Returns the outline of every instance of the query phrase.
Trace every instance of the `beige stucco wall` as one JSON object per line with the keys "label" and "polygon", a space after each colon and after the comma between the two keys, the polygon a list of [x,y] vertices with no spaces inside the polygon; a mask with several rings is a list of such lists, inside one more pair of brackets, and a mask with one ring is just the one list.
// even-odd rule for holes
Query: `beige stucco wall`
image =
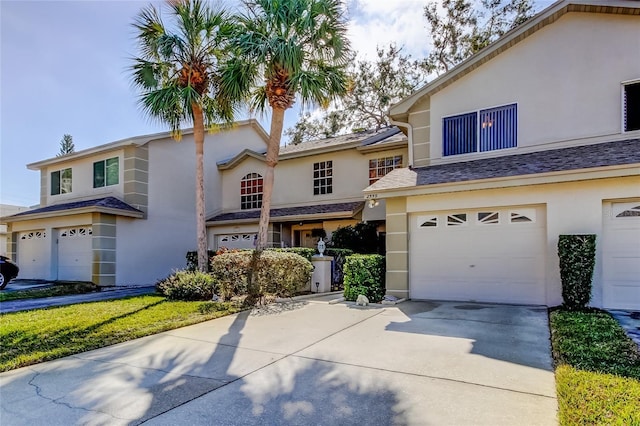
{"label": "beige stucco wall", "polygon": [[[369,160],[398,155],[402,155],[405,165],[407,160],[407,149],[398,148],[384,151],[362,153],[353,148],[324,154],[281,160],[278,164],[275,173],[274,190],[272,198],[272,208],[313,204],[318,203],[336,203],[363,200],[362,190],[369,185]],[[265,163],[253,158],[248,158],[234,168],[223,172],[224,185],[223,194],[223,207],[225,211],[235,211],[240,210],[240,180],[249,173],[258,173],[264,176]],[[333,161],[333,194],[313,195],[313,164],[322,161]],[[369,220],[383,219],[384,215],[379,208]]]}
{"label": "beige stucco wall", "polygon": [[[605,14],[568,13],[554,23],[543,28],[432,96],[430,100],[430,124],[424,103],[414,105],[408,118],[414,127],[415,166],[428,165],[427,154],[434,161],[442,157],[442,117],[513,103],[518,104],[518,149],[553,143],[577,144],[583,138],[618,135],[622,133],[622,82],[640,78],[640,28],[637,17]],[[479,155],[469,154],[447,157],[452,161]],[[514,149],[484,154],[495,155],[513,153]]]}
{"label": "beige stucco wall", "polygon": [[404,283],[410,291],[411,284],[407,280],[408,274],[402,272],[406,262],[410,259],[410,255],[402,256],[407,246],[403,233],[407,230],[406,213],[415,213],[429,211],[500,207],[519,205],[542,205],[546,207],[547,226],[546,233],[547,237],[545,273],[546,279],[546,302],[551,306],[561,303],[561,291],[557,252],[557,243],[559,234],[588,233],[597,234],[597,262],[593,280],[593,295],[592,304],[600,307],[602,303],[602,254],[603,204],[615,200],[627,200],[640,199],[640,176],[602,179],[566,183],[544,184],[522,187],[453,192],[404,198],[389,199],[387,203],[387,285],[391,288],[402,288]]}
{"label": "beige stucco wall", "polygon": [[[55,164],[41,169],[41,204],[46,205],[57,204],[104,197],[112,196],[123,199],[124,193],[124,150],[118,150],[92,156]],[[93,163],[99,161],[109,159],[115,157],[119,157],[119,175],[118,184],[97,188],[93,188]],[[51,195],[51,173],[62,170],[68,168],[72,168],[72,192],[64,194]]]}
{"label": "beige stucco wall", "polygon": [[[179,143],[169,138],[148,142],[148,213],[145,220],[119,217],[117,223],[117,264],[116,283],[132,285],[154,284],[157,279],[163,278],[176,269],[185,268],[185,252],[196,249],[195,176],[195,146],[192,135],[185,135]],[[222,210],[222,180],[216,162],[231,158],[244,149],[263,150],[266,143],[252,127],[240,126],[224,132],[205,135],[205,192],[207,217]]]}

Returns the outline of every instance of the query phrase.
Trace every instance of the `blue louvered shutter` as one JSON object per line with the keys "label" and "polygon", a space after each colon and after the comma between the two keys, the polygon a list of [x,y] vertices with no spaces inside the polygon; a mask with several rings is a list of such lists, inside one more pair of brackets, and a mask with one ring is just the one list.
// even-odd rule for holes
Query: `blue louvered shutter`
{"label": "blue louvered shutter", "polygon": [[508,105],[484,110],[480,110],[480,123],[479,127],[480,137],[479,147],[481,152],[517,147],[517,104]]}
{"label": "blue louvered shutter", "polygon": [[476,112],[443,118],[443,155],[445,156],[469,153],[477,151],[477,111]]}

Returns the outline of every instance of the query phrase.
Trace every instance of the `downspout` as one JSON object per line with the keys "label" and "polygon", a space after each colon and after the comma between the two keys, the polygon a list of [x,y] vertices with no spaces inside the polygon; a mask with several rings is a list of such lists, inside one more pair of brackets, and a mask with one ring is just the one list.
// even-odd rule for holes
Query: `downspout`
{"label": "downspout", "polygon": [[408,168],[411,169],[413,168],[414,157],[413,140],[413,129],[411,124],[407,122],[408,123],[390,120],[390,124],[401,127],[407,128],[408,132]]}

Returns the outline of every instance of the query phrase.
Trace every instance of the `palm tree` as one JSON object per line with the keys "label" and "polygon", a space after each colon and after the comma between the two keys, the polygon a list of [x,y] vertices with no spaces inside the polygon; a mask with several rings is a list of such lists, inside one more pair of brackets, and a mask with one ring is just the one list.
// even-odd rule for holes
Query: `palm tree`
{"label": "palm tree", "polygon": [[264,113],[268,104],[272,110],[270,131],[266,157],[266,172],[264,178],[263,194],[256,249],[258,255],[266,246],[275,168],[278,161],[285,111],[293,106],[297,95],[306,104],[326,106],[338,96],[346,93],[347,87],[346,67],[351,54],[346,36],[346,23],[340,0],[245,0],[245,11],[237,17],[237,32],[232,41],[235,56],[225,64],[222,71],[221,89],[236,99],[251,91],[250,107]]}
{"label": "palm tree", "polygon": [[234,108],[231,99],[219,90],[219,62],[224,58],[226,40],[233,30],[229,18],[223,10],[215,10],[200,0],[167,0],[172,27],[165,26],[159,10],[151,4],[140,12],[133,25],[136,29],[140,56],[133,59],[132,74],[133,83],[140,91],[140,105],[146,114],[170,126],[172,135],[178,141],[181,137],[181,124],[192,123],[196,154],[196,211],[198,267],[202,272],[207,270],[207,245],[205,215],[204,174],[204,139],[205,125],[213,129],[218,121],[228,122],[232,120]]}

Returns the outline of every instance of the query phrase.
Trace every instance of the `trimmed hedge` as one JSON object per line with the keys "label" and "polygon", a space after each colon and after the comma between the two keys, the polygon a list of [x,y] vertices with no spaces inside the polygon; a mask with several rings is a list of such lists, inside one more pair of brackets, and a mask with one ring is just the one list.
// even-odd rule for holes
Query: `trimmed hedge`
{"label": "trimmed hedge", "polygon": [[592,280],[595,263],[596,243],[596,235],[590,234],[585,235],[560,235],[558,243],[558,251],[560,271],[562,286],[562,294],[564,305],[571,310],[577,310],[584,309],[591,300]]}
{"label": "trimmed hedge", "polygon": [[355,301],[360,293],[364,295],[373,303],[381,302],[385,294],[385,257],[380,255],[352,255],[346,258],[344,266],[344,296],[346,300]]}
{"label": "trimmed hedge", "polygon": [[313,248],[295,247],[289,248],[267,248],[266,251],[271,251],[287,253],[294,253],[302,257],[311,262],[312,260],[312,256],[316,254],[317,250]]}
{"label": "trimmed hedge", "polygon": [[[267,294],[282,297],[290,297],[308,287],[313,267],[309,261],[298,254],[276,250],[264,250],[258,262],[256,275],[259,291],[258,297]],[[247,294],[247,278],[254,251],[240,251],[238,252],[229,252],[214,256],[211,260],[212,274],[218,283],[222,297],[226,300],[234,296]]]}
{"label": "trimmed hedge", "polygon": [[185,270],[174,272],[172,275],[156,283],[156,290],[161,294],[172,300],[194,301],[203,300],[211,300],[217,288],[214,278],[210,274],[197,271],[190,271]]}

